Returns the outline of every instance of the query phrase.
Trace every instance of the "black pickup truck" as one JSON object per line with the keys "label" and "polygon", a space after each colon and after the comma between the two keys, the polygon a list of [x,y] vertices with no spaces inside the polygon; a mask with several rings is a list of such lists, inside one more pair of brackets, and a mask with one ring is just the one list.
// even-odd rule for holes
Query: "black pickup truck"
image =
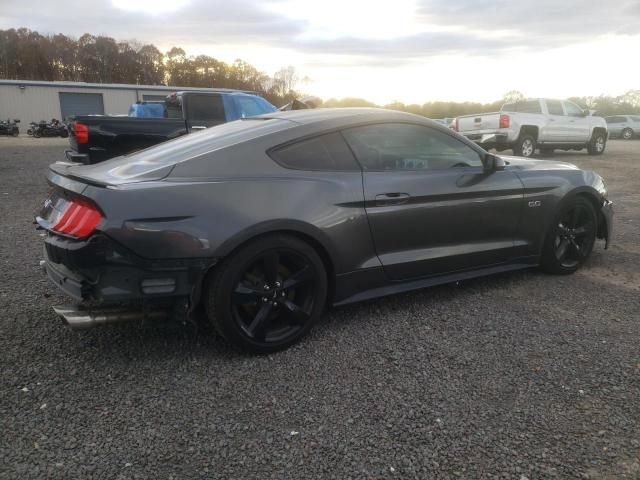
{"label": "black pickup truck", "polygon": [[184,91],[169,94],[165,101],[165,118],[147,118],[123,116],[88,115],[70,117],[70,141],[71,149],[66,151],[67,159],[76,162],[92,164],[154,145],[194,131],[242,118],[276,111],[277,109],[263,98],[248,92],[223,90],[214,92]]}

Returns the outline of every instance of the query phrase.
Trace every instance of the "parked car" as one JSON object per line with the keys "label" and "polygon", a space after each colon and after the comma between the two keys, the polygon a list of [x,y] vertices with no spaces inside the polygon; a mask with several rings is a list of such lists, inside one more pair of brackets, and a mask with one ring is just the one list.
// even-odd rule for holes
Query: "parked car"
{"label": "parked car", "polygon": [[69,136],[68,130],[66,125],[58,120],[54,118],[49,123],[43,120],[36,124],[32,122],[32,126],[31,133],[35,138],[46,137],[60,137],[65,138]]}
{"label": "parked car", "polygon": [[610,138],[621,138],[626,140],[630,140],[636,137],[640,137],[640,115],[617,115],[613,116],[605,117],[609,132]]}
{"label": "parked car", "polygon": [[5,136],[19,136],[19,130],[18,123],[20,123],[20,119],[14,119],[13,122],[10,118],[5,121],[0,121],[0,135]]}
{"label": "parked car", "polygon": [[76,162],[92,164],[152,146],[188,133],[242,118],[278,110],[266,100],[254,94],[238,91],[224,90],[216,92],[187,91],[174,93],[168,96],[165,102],[168,118],[141,118],[130,116],[115,116],[95,115],[70,117],[71,124],[70,149],[66,153],[67,159]]}
{"label": "parked car", "polygon": [[[565,163],[495,156],[440,124],[412,114],[374,109],[318,109],[279,112],[222,125],[130,155],[92,166],[53,164],[48,178],[53,190],[36,221],[46,231],[44,268],[52,282],[77,301],[92,308],[60,307],[56,310],[71,327],[82,328],[151,315],[157,307],[197,311],[202,306],[213,326],[234,345],[251,351],[268,352],[287,347],[306,334],[328,305],[342,305],[385,295],[495,273],[541,265],[548,272],[566,274],[576,271],[590,254],[597,238],[609,240],[613,213],[601,176]],[[118,311],[104,308],[118,304]]]}
{"label": "parked car", "polygon": [[551,154],[555,149],[568,150],[580,150],[586,148],[591,155],[601,155],[605,150],[608,136],[607,124],[603,118],[592,116],[573,102],[549,99],[531,99],[523,101],[503,104],[501,112],[461,116],[456,119],[455,130],[488,149],[494,148],[499,152],[512,148],[514,156],[531,157],[539,147],[542,154]]}

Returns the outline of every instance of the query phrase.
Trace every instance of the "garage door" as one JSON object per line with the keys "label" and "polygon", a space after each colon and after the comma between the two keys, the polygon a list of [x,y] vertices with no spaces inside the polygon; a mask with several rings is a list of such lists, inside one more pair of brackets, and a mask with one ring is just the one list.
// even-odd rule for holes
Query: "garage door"
{"label": "garage door", "polygon": [[143,97],[143,101],[164,101],[167,97],[164,95],[144,94],[141,96]]}
{"label": "garage door", "polygon": [[61,113],[63,120],[72,115],[81,115],[104,114],[104,107],[102,94],[90,93],[64,93],[59,93]]}

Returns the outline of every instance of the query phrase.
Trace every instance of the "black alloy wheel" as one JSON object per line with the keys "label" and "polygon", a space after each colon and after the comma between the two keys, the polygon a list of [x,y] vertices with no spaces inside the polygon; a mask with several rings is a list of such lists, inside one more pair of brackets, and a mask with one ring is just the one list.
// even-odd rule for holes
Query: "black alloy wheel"
{"label": "black alloy wheel", "polygon": [[548,237],[543,254],[543,268],[552,273],[572,273],[580,267],[592,252],[595,242],[597,230],[597,220],[593,206],[588,200],[578,197],[569,206],[564,208],[556,218],[556,221]]}
{"label": "black alloy wheel", "polygon": [[313,248],[294,237],[280,235],[268,237],[250,244],[231,257],[214,273],[207,308],[208,315],[217,331],[236,347],[255,352],[266,353],[282,349],[294,343],[306,333],[321,314],[326,300],[327,286],[326,274],[320,258]]}

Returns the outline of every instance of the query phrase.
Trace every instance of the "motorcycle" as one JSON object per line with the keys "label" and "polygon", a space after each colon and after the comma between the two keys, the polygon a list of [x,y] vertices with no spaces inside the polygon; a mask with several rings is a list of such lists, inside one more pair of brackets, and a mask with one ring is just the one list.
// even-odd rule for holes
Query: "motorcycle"
{"label": "motorcycle", "polygon": [[34,132],[38,125],[38,123],[31,121],[33,122],[30,122],[28,130],[27,129],[27,134],[30,136],[32,136]]}
{"label": "motorcycle", "polygon": [[17,124],[20,123],[20,119],[14,119],[12,122],[11,119],[7,119],[7,121],[0,121],[0,135],[12,136],[17,137],[19,134],[19,129]]}
{"label": "motorcycle", "polygon": [[69,133],[66,125],[58,120],[53,118],[50,123],[43,121],[39,122],[33,129],[33,135],[35,138],[46,137],[60,137],[64,138],[68,137]]}

